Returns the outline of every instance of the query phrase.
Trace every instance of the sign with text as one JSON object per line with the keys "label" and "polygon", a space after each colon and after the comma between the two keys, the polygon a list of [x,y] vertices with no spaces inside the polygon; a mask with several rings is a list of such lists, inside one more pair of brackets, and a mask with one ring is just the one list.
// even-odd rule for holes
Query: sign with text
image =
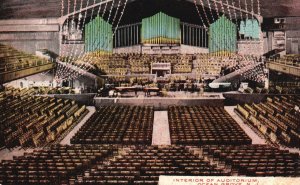
{"label": "sign with text", "polygon": [[159,185],[299,185],[300,181],[300,178],[277,177],[224,177],[220,176],[216,177],[200,176],[160,176],[159,179]]}

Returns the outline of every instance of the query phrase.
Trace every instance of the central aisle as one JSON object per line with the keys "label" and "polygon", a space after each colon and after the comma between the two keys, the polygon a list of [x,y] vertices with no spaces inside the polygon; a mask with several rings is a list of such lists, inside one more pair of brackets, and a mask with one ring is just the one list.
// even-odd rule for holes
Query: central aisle
{"label": "central aisle", "polygon": [[171,145],[170,133],[169,129],[168,116],[168,111],[155,111],[154,114],[153,133],[152,141],[152,145]]}

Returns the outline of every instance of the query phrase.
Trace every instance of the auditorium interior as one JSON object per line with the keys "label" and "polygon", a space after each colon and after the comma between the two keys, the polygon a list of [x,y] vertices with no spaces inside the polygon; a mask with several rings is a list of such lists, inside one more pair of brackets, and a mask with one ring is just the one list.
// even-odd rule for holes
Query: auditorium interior
{"label": "auditorium interior", "polygon": [[85,0],[0,0],[0,184],[162,184],[159,179],[163,176],[198,176],[281,177],[300,177],[300,1],[294,0]]}

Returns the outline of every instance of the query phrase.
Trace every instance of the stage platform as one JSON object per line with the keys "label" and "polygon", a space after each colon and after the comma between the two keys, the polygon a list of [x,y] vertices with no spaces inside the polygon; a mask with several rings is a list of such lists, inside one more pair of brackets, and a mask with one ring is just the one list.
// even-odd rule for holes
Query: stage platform
{"label": "stage platform", "polygon": [[206,94],[197,96],[193,96],[165,97],[147,97],[143,96],[133,97],[125,98],[127,97],[118,98],[98,97],[94,98],[94,102],[96,107],[111,105],[127,105],[148,106],[153,106],[158,110],[163,109],[167,109],[169,105],[170,107],[171,105],[184,106],[191,106],[195,105],[202,106],[224,106],[224,101],[225,99],[221,93],[217,94],[213,93],[215,94]]}

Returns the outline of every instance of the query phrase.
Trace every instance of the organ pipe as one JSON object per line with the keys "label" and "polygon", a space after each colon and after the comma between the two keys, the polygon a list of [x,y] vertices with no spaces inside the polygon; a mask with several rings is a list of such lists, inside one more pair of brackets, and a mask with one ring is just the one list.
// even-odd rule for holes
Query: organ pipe
{"label": "organ pipe", "polygon": [[142,20],[142,31],[141,36],[143,45],[144,44],[179,44],[180,42],[180,20],[176,18],[171,17],[161,12],[151,17],[147,18],[146,18]]}
{"label": "organ pipe", "polygon": [[223,53],[227,53],[236,52],[237,44],[237,36],[236,38],[237,32],[236,25],[229,20],[224,16],[220,17],[217,21],[210,25],[209,30],[209,49],[210,53],[218,53],[216,54]]}
{"label": "organ pipe", "polygon": [[96,51],[102,53],[112,52],[113,45],[112,38],[113,35],[112,30],[112,26],[108,23],[102,18],[98,16],[95,18],[85,26],[85,48],[86,52],[91,52]]}

